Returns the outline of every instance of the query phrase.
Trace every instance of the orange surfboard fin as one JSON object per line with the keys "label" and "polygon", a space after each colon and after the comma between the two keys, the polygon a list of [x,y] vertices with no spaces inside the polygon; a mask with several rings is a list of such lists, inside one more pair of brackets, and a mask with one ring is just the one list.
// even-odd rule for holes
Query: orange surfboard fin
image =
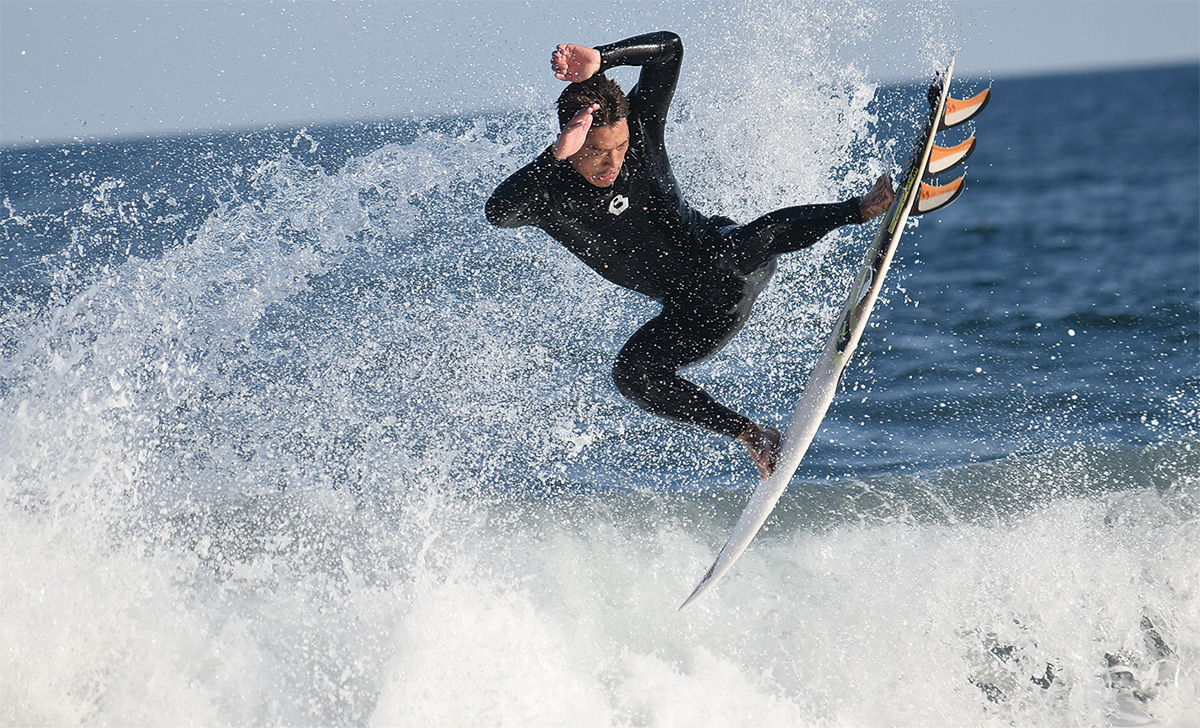
{"label": "orange surfboard fin", "polygon": [[922,182],[920,186],[920,191],[911,214],[918,215],[928,213],[945,207],[955,200],[965,189],[964,177],[960,177],[944,185],[937,186]]}
{"label": "orange surfboard fin", "polygon": [[932,149],[930,158],[923,176],[927,178],[936,176],[954,168],[963,163],[974,151],[976,143],[976,138],[972,137],[953,147],[942,147],[935,144]]}
{"label": "orange surfboard fin", "polygon": [[990,89],[986,89],[970,98],[963,100],[948,97],[942,119],[939,125],[939,130],[945,130],[959,125],[969,120],[982,111],[990,100]]}

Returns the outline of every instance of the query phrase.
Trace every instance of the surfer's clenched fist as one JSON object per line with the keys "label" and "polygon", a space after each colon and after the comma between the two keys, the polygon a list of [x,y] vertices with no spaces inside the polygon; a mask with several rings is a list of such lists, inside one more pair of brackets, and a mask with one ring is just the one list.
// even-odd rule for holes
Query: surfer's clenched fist
{"label": "surfer's clenched fist", "polygon": [[585,81],[599,71],[601,67],[601,56],[598,50],[585,46],[573,44],[559,44],[552,54],[551,64],[555,75],[559,80],[570,82],[578,82]]}

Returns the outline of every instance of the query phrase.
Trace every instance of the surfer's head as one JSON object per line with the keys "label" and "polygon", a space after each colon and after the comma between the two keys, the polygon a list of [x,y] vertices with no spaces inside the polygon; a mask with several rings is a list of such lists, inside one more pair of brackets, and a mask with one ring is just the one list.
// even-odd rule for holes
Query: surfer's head
{"label": "surfer's head", "polygon": [[599,108],[593,113],[593,127],[607,126],[627,117],[629,113],[629,102],[619,85],[600,72],[583,81],[568,84],[557,99],[557,111],[561,129],[567,125],[578,111],[593,104],[598,104]]}
{"label": "surfer's head", "polygon": [[611,187],[620,171],[629,145],[629,131],[626,119],[629,113],[629,101],[618,85],[602,74],[597,74],[584,81],[569,84],[557,99],[557,110],[561,128],[565,127],[579,110],[595,104],[599,107],[593,114],[593,123],[582,148],[567,159],[572,167],[591,184],[601,187]]}

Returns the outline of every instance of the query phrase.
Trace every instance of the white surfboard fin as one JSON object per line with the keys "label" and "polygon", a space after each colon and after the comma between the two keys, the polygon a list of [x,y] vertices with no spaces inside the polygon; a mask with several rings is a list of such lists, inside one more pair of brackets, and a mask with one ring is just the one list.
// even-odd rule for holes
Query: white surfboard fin
{"label": "white surfboard fin", "polygon": [[937,186],[922,182],[920,186],[920,191],[911,214],[918,215],[935,211],[945,207],[955,200],[965,189],[964,177],[960,177],[955,180],[944,185]]}
{"label": "white surfboard fin", "polygon": [[938,128],[939,131],[946,130],[966,122],[982,111],[990,100],[990,89],[986,89],[970,98],[963,100],[956,99],[952,97],[947,99],[946,107]]}
{"label": "white surfboard fin", "polygon": [[923,177],[927,178],[934,177],[954,168],[963,163],[974,151],[976,144],[976,139],[972,137],[954,147],[942,147],[935,144],[932,148],[932,152]]}

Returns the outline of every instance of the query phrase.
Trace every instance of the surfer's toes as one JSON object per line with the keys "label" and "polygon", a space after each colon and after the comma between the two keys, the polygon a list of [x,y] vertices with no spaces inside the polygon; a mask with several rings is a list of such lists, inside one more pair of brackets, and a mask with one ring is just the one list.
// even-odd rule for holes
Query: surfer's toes
{"label": "surfer's toes", "polygon": [[766,480],[774,473],[775,467],[774,460],[769,455],[752,453],[752,457],[754,461],[761,480]]}

